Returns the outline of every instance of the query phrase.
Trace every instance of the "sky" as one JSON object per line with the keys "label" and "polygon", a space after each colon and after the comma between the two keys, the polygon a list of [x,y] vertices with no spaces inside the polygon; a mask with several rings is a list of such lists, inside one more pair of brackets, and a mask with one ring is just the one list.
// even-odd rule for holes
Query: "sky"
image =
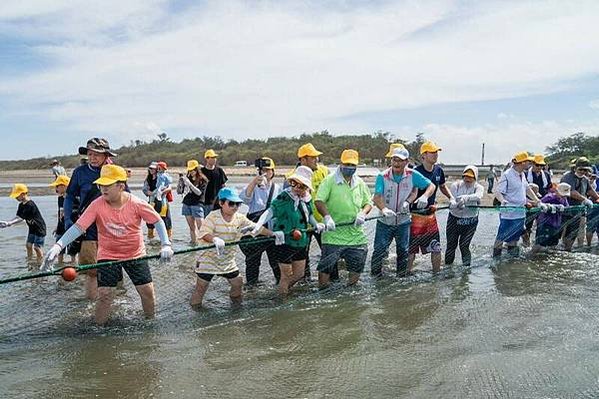
{"label": "sky", "polygon": [[236,139],[292,136],[324,130],[337,134],[366,134],[381,130],[408,141],[420,131],[443,148],[440,159],[444,163],[480,162],[481,144],[486,143],[486,163],[504,162],[520,149],[542,154],[556,139],[581,131],[594,136],[599,133],[599,1],[334,1],[231,1],[104,0],[96,3],[85,0],[3,0],[0,9],[0,136],[6,145],[0,145],[0,160],[75,153],[91,137],[106,137],[115,148],[137,139],[150,140],[163,131],[173,140],[207,135]]}

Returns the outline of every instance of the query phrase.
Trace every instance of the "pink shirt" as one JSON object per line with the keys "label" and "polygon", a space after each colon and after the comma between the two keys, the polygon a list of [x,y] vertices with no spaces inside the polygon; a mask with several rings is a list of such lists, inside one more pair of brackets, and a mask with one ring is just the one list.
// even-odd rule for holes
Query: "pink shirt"
{"label": "pink shirt", "polygon": [[95,222],[98,230],[98,247],[97,260],[118,260],[139,258],[146,255],[143,239],[142,228],[142,220],[151,225],[161,220],[159,214],[146,202],[130,194],[129,199],[121,208],[113,208],[101,197],[94,200],[77,221],[76,225],[84,231]]}

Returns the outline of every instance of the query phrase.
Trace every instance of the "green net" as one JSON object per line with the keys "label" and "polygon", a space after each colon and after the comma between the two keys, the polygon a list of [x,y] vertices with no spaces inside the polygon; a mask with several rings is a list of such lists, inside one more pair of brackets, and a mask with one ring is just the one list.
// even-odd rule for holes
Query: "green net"
{"label": "green net", "polygon": [[[40,273],[32,262],[28,266],[31,270],[25,273],[3,273],[0,280],[0,334],[3,339],[12,339],[26,335],[52,335],[58,332],[64,334],[93,327],[94,303],[85,299],[85,274],[87,270],[117,266],[122,262],[106,262],[89,265],[60,265],[52,272]],[[204,312],[199,313],[188,305],[196,283],[194,268],[196,257],[201,251],[214,251],[214,246],[187,247],[184,239],[175,240],[175,256],[172,262],[165,264],[158,262],[158,241],[147,242],[149,256],[142,258],[149,262],[156,295],[156,312],[154,320],[145,320],[142,314],[139,296],[126,273],[123,279],[124,287],[116,289],[109,325],[125,328],[153,325],[168,329],[179,328],[188,322],[191,328],[208,325],[232,310],[229,298],[229,285],[226,279],[214,278],[204,299]],[[244,300],[241,309],[252,314],[278,306],[288,306],[289,302],[319,300],[324,295],[341,295],[348,280],[348,271],[353,267],[351,254],[338,256],[339,282],[334,282],[326,293],[318,289],[316,266],[323,261],[322,251],[315,239],[311,240],[306,268],[307,279],[293,288],[290,296],[283,302],[277,293],[276,278],[277,262],[268,256],[276,257],[279,249],[272,238],[266,237],[227,243],[228,247],[238,248],[235,258],[245,282],[257,278],[256,284],[244,288]],[[377,252],[375,238],[379,233],[381,215],[368,218],[363,227],[368,239],[366,259],[361,277],[361,287],[380,283],[380,279],[370,275],[373,263],[381,263],[384,280],[397,281],[401,284],[416,284],[438,277],[431,274],[431,256],[416,255],[414,273],[404,277],[395,275],[405,259],[405,254],[398,255],[396,242]],[[465,236],[458,237],[452,266],[445,265],[440,277],[464,268],[487,267],[501,260],[510,261],[507,257],[496,259],[492,257],[499,221],[497,208],[492,206],[479,206],[478,221],[473,235],[468,237],[470,257],[464,260],[464,248],[460,245]],[[597,205],[590,209],[580,206],[566,208],[560,234],[572,233],[577,236],[565,237],[575,241],[580,234],[596,232],[599,221]],[[447,244],[461,227],[448,224],[449,212],[447,207],[439,207],[435,214],[439,227],[441,250],[444,260],[448,261]],[[525,246],[520,256],[530,256],[529,251],[535,242],[537,229],[535,221],[540,213],[540,208],[527,209],[526,215],[530,246]],[[61,277],[61,272],[68,267],[74,267],[79,275],[73,282],[66,282]],[[249,276],[246,266],[249,257],[257,257],[259,266],[255,276]],[[180,236],[185,236],[185,228],[181,225]],[[337,225],[341,230],[351,224]],[[567,229],[575,224],[579,229]]]}

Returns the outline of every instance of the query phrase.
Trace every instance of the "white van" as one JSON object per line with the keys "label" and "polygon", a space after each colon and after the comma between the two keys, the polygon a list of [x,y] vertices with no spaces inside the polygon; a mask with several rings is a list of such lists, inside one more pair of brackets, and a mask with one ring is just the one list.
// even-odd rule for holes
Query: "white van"
{"label": "white van", "polygon": [[234,165],[234,167],[247,167],[247,161],[236,161]]}

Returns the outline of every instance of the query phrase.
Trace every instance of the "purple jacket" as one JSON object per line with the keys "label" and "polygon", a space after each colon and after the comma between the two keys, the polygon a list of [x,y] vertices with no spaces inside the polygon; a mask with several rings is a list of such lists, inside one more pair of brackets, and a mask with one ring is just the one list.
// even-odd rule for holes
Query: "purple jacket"
{"label": "purple jacket", "polygon": [[[537,219],[537,225],[546,224],[552,227],[556,228],[560,228],[562,221],[562,216],[559,212],[554,214],[546,212],[541,212]],[[560,204],[565,206],[569,206],[567,198],[563,197],[560,198],[554,193],[551,192],[542,197],[541,202],[555,205]]]}

